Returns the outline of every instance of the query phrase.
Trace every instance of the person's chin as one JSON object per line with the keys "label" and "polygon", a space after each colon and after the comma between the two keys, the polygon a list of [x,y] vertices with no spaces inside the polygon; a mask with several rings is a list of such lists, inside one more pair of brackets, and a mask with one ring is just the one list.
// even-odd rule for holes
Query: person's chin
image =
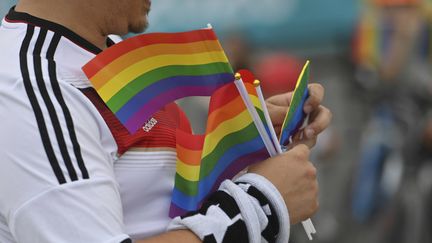
{"label": "person's chin", "polygon": [[129,27],[129,32],[137,34],[144,32],[147,28],[148,26],[148,22],[146,21],[142,21],[139,23],[131,24]]}

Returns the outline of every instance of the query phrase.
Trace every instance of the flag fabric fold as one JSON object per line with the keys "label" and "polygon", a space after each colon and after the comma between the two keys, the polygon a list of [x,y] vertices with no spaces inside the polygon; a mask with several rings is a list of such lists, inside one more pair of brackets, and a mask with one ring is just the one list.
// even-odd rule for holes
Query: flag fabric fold
{"label": "flag fabric fold", "polygon": [[133,133],[139,128],[157,111],[165,105],[178,99],[189,96],[209,96],[218,88],[234,80],[232,69],[213,29],[202,29],[193,31],[177,33],[153,33],[140,35],[121,42],[109,48],[97,56],[83,67],[83,70],[100,96],[129,132]]}

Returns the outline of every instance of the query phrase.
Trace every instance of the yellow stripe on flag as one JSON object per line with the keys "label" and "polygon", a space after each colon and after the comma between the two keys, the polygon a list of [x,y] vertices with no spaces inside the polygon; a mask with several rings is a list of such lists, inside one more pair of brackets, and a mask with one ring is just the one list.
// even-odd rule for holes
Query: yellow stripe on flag
{"label": "yellow stripe on flag", "polygon": [[[157,56],[140,61],[122,71],[113,77],[107,83],[97,90],[102,99],[106,102],[130,82],[145,73],[161,67],[173,65],[198,65],[207,64],[215,62],[228,62],[224,52],[220,51],[215,52],[209,52],[187,55],[163,55]],[[106,79],[110,75],[95,75],[91,82],[102,82],[98,79]]]}
{"label": "yellow stripe on flag", "polygon": [[199,181],[200,167],[199,165],[193,166],[194,165],[189,165],[183,162],[179,159],[177,159],[177,164],[176,162],[177,169],[176,167],[176,172],[185,179],[191,181]]}
{"label": "yellow stripe on flag", "polygon": [[[222,51],[222,48],[218,40],[206,40],[208,41],[203,41],[188,43],[183,43],[173,44],[167,43],[159,44],[155,44],[138,48],[134,50],[124,54],[111,62],[98,72],[92,77],[92,83],[94,88],[98,89],[104,85],[110,80],[117,74],[126,68],[144,59],[154,56],[176,54],[174,55],[181,54],[180,55],[218,51]],[[96,76],[101,76],[106,77],[103,79],[99,78]]]}
{"label": "yellow stripe on flag", "polygon": [[[222,139],[226,136],[230,134],[240,130],[246,127],[253,122],[248,110],[245,110],[238,115],[220,124],[219,126],[206,136],[206,138],[203,149],[203,153],[201,157],[204,158],[213,151]],[[252,101],[254,105],[258,105],[260,100],[255,96],[251,96]]]}

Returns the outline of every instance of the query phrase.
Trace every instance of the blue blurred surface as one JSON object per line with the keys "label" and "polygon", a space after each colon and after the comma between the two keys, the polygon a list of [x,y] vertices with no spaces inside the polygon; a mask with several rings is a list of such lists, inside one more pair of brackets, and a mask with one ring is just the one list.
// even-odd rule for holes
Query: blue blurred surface
{"label": "blue blurred surface", "polygon": [[2,16],[2,17],[7,13],[10,8],[10,7],[14,5],[16,1],[14,0],[0,0],[0,16]]}
{"label": "blue blurred surface", "polygon": [[222,35],[227,31],[240,29],[246,33],[255,44],[274,46],[286,46],[304,48],[330,48],[347,47],[353,30],[358,13],[360,0],[328,0],[324,1],[308,0],[269,0],[265,1],[257,0],[241,0],[233,1],[229,0],[207,1],[185,0],[180,7],[177,0],[159,0],[153,2],[152,11],[150,15],[150,32],[157,31],[180,31],[205,27],[207,23],[211,23],[218,33]]}

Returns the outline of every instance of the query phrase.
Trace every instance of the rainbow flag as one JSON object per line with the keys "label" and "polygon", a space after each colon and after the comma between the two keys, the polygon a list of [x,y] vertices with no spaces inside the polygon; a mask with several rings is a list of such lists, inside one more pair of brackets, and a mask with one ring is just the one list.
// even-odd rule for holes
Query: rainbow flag
{"label": "rainbow flag", "polygon": [[83,70],[100,96],[111,110],[131,134],[138,129],[157,111],[167,104],[181,98],[188,96],[209,96],[218,88],[234,80],[233,71],[213,29],[203,29],[193,31],[177,33],[153,33],[140,35],[121,42],[109,48],[97,56],[83,67]]}
{"label": "rainbow flag", "polygon": [[309,73],[309,61],[307,61],[299,77],[294,91],[291,99],[290,106],[286,115],[283,123],[279,140],[281,146],[286,146],[290,143],[290,139],[298,130],[301,127],[306,115],[303,110],[305,102],[309,95],[308,89]]}
{"label": "rainbow flag", "polygon": [[388,62],[388,59],[392,57],[389,53],[391,46],[398,24],[394,18],[390,18],[386,15],[383,15],[379,8],[376,5],[366,4],[360,17],[354,38],[353,53],[353,58],[355,63],[374,70],[382,65]]}
{"label": "rainbow flag", "polygon": [[[205,135],[192,135],[181,131],[177,131],[177,167],[170,211],[170,216],[174,217],[199,208],[202,202],[211,192],[215,191],[223,180],[231,178],[251,164],[266,159],[269,155],[248,111],[234,83],[230,83],[220,88],[212,95],[210,103],[207,126]],[[254,86],[250,83],[245,83],[246,87],[255,106],[260,107],[259,101]]]}
{"label": "rainbow flag", "polygon": [[378,17],[375,11],[365,11],[358,24],[355,36],[353,49],[353,53],[354,61],[358,64],[367,65],[371,65],[375,67],[380,61],[380,32],[378,28]]}

